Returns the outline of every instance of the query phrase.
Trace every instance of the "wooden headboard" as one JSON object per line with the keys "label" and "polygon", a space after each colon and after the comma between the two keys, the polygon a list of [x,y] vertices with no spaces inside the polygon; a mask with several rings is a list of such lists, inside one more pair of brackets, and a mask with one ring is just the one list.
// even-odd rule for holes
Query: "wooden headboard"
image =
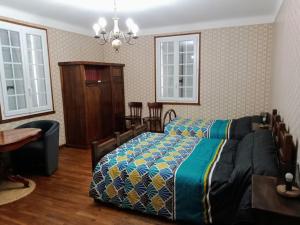
{"label": "wooden headboard", "polygon": [[285,124],[282,119],[280,115],[279,116],[277,110],[273,110],[272,116],[271,120],[272,132],[276,145],[278,149],[278,157],[279,161],[280,171],[282,175],[288,172],[295,174],[296,164],[297,149],[295,143],[294,145],[293,137],[288,131]]}
{"label": "wooden headboard", "polygon": [[93,171],[95,167],[102,157],[109,153],[124,143],[144,132],[148,129],[147,128],[146,123],[142,125],[136,126],[132,126],[130,130],[126,132],[121,134],[118,132],[115,133],[115,138],[109,139],[108,141],[101,143],[97,142],[93,142],[92,145],[92,152],[91,150],[92,158],[92,169]]}

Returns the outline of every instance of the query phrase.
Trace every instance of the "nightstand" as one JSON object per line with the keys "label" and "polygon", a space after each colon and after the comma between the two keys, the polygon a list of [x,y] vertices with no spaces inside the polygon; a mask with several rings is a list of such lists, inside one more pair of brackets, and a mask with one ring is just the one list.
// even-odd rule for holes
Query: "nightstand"
{"label": "nightstand", "polygon": [[273,225],[300,225],[300,198],[296,199],[286,198],[279,195],[276,191],[277,182],[277,178],[273,177],[253,175],[252,178],[252,209],[254,209],[256,224]]}
{"label": "nightstand", "polygon": [[262,129],[267,129],[265,130],[271,129],[271,126],[268,124],[256,123],[252,123],[252,130],[254,131]]}

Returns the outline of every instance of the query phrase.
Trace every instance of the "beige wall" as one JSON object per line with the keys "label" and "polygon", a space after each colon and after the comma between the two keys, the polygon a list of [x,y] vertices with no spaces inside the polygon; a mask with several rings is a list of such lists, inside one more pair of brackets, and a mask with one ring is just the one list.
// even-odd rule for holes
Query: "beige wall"
{"label": "beige wall", "polygon": [[[272,107],[277,108],[284,119],[289,128],[291,133],[299,140],[300,136],[300,0],[285,0],[275,23],[274,36],[274,55],[273,68],[272,91]],[[300,154],[298,154],[298,161],[300,164]]]}
{"label": "beige wall", "polygon": [[[189,117],[217,118],[231,118],[259,112],[270,109],[270,94],[272,29],[271,23],[264,25],[259,25],[207,30],[202,31],[201,56],[201,106],[166,106],[165,109],[174,107],[180,116]],[[52,28],[48,28],[50,62],[55,114],[1,125],[0,130],[7,129],[32,120],[45,119],[52,119],[57,120],[61,123],[60,144],[65,143],[62,101],[59,68],[57,63],[61,61],[87,60],[125,63],[125,92],[126,102],[133,101],[141,101],[145,104],[154,100],[154,43],[153,36],[143,36],[138,39],[136,45],[130,46],[123,45],[119,53],[114,53],[110,45],[101,46],[91,37],[63,31]],[[144,106],[144,115],[149,112]]]}
{"label": "beige wall", "polygon": [[[200,95],[201,106],[165,106],[165,109],[174,107],[180,116],[189,117],[214,118],[232,118],[242,116],[248,114],[255,114],[265,110],[270,110],[270,95],[271,89],[270,85],[271,73],[272,26],[272,24],[267,24],[263,25],[258,25],[219,29],[206,30],[202,31],[201,54],[201,97]],[[123,45],[119,53],[114,53],[110,45],[104,46],[104,60],[109,61],[125,63],[125,89],[126,101],[140,101],[144,102],[144,114],[148,114],[148,109],[145,107],[147,102],[155,101],[154,70],[154,43],[153,36],[145,36],[139,38],[134,46]]]}
{"label": "beige wall", "polygon": [[65,144],[65,135],[63,113],[62,97],[61,90],[60,77],[60,73],[59,69],[58,62],[65,61],[83,60],[102,61],[103,55],[101,48],[93,38],[86,36],[64,31],[51,28],[48,28],[48,37],[50,61],[50,65],[52,84],[55,114],[50,115],[48,116],[36,117],[32,119],[24,120],[19,121],[10,123],[0,124],[0,130],[8,129],[13,128],[21,124],[34,120],[47,119],[56,120],[60,122],[60,144]]}

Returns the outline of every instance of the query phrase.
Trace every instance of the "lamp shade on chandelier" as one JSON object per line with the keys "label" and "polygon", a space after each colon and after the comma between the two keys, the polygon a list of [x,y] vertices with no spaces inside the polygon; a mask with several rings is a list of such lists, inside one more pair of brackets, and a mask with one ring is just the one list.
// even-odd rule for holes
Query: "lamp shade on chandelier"
{"label": "lamp shade on chandelier", "polygon": [[104,17],[100,17],[98,21],[98,22],[93,25],[93,29],[95,33],[95,38],[99,40],[100,44],[103,45],[107,43],[111,43],[112,46],[115,51],[118,52],[123,42],[128,44],[131,45],[135,44],[135,40],[138,38],[137,33],[139,30],[139,28],[131,18],[126,19],[126,25],[128,29],[127,33],[122,32],[119,27],[119,19],[117,16],[117,9],[116,0],[114,0],[114,17],[112,18],[113,22],[113,29],[108,33],[106,30],[107,22],[105,18]]}

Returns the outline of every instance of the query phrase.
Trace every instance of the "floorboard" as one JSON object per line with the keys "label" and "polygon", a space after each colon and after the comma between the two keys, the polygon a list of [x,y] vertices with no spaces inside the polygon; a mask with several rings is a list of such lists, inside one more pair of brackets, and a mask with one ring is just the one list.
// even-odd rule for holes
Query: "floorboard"
{"label": "floorboard", "polygon": [[121,210],[115,207],[109,206],[105,204],[94,203],[92,199],[88,197],[88,189],[91,179],[91,166],[90,151],[63,147],[60,152],[60,159],[59,168],[53,176],[49,177],[30,177],[35,181],[37,186],[34,192],[28,196],[18,201],[0,207],[0,224],[3,225],[95,225],[170,225],[175,224],[166,220],[130,211]]}

